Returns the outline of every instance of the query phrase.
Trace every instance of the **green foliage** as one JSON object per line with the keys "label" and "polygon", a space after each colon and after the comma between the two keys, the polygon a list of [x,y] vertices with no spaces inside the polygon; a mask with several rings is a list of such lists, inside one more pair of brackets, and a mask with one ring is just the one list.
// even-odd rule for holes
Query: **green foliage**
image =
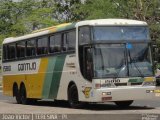
{"label": "green foliage", "polygon": [[23,34],[29,33],[34,30],[46,27],[55,25],[55,24],[67,22],[72,22],[89,19],[115,18],[121,18],[134,19],[146,21],[149,25],[151,32],[151,36],[152,40],[156,40],[160,45],[160,1],[158,0],[102,0],[19,0],[19,2],[14,2],[11,0],[0,0],[0,41],[2,41],[5,37],[14,36],[25,35]]}
{"label": "green foliage", "polygon": [[1,41],[6,37],[23,35],[32,31],[36,29],[39,29],[45,27],[52,26],[57,23],[52,17],[53,15],[53,4],[53,0],[22,0],[18,2],[14,2],[11,0],[0,0],[0,41]]}
{"label": "green foliage", "polygon": [[85,17],[84,19],[95,19],[110,18],[116,18],[120,17],[119,14],[119,13],[116,9],[116,5],[114,5],[111,1],[107,0],[86,0],[86,1],[82,6],[80,10],[86,12],[84,13]]}
{"label": "green foliage", "polygon": [[76,21],[82,19],[80,15],[80,11],[79,10],[81,6],[82,5],[81,0],[54,0],[55,2],[55,6],[54,17],[57,21],[58,20],[59,23],[67,22],[71,22]]}

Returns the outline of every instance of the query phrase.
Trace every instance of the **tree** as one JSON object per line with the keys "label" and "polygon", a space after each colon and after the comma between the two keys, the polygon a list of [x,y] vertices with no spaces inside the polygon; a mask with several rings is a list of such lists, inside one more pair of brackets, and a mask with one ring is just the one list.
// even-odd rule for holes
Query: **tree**
{"label": "tree", "polygon": [[119,12],[120,11],[117,11],[116,7],[117,7],[115,3],[114,3],[109,0],[86,0],[84,4],[82,5],[80,10],[83,11],[84,11],[85,18],[83,19],[95,19],[110,18],[116,18],[120,17]]}
{"label": "tree", "polygon": [[31,13],[24,18],[24,21],[26,25],[30,31],[46,27],[55,25],[56,24],[58,23],[56,21],[53,17],[54,5],[54,1],[52,0],[39,0],[38,2],[36,1],[32,9]]}
{"label": "tree", "polygon": [[80,12],[82,11],[79,10],[82,5],[83,5],[81,1],[82,0],[54,0],[55,2],[55,9],[56,9],[54,13],[55,14],[54,18],[57,19],[59,23],[68,22],[73,22],[78,20],[82,20],[83,18],[83,16],[81,14],[85,11]]}
{"label": "tree", "polygon": [[53,25],[57,24],[53,18],[54,4],[53,5],[54,1],[52,0],[22,0],[18,2],[14,2],[11,0],[0,0],[0,38],[1,42],[4,38],[11,36],[16,36],[23,35],[32,31],[36,29],[39,29],[44,27],[53,26]]}

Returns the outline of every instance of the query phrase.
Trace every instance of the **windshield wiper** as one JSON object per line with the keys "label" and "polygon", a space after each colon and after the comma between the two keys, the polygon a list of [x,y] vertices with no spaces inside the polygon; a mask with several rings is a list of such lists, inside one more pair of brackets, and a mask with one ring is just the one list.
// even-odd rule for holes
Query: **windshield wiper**
{"label": "windshield wiper", "polygon": [[[140,76],[144,78],[144,76],[139,68],[136,63],[134,59],[133,60],[130,54],[130,50],[128,50],[128,54],[130,61],[128,64],[130,63],[131,66],[132,64],[133,63],[135,67],[138,71],[140,75]],[[129,72],[130,72],[130,71],[129,70]]]}
{"label": "windshield wiper", "polygon": [[[123,54],[124,52],[124,59],[122,59],[122,61],[118,68],[120,70],[116,70],[116,75],[114,77],[115,79],[119,77],[120,73],[121,72],[123,68],[125,68],[126,65],[127,67],[127,63],[126,59],[127,55],[126,56],[126,51],[124,50]],[[125,71],[124,70],[124,72],[125,72]]]}

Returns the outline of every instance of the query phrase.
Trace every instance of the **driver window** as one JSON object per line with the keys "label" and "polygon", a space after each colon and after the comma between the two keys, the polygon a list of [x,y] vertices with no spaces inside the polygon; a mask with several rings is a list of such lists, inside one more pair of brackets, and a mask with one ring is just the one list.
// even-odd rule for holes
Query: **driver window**
{"label": "driver window", "polygon": [[85,27],[80,27],[79,30],[79,44],[82,45],[90,43],[90,28],[87,26],[83,26]]}

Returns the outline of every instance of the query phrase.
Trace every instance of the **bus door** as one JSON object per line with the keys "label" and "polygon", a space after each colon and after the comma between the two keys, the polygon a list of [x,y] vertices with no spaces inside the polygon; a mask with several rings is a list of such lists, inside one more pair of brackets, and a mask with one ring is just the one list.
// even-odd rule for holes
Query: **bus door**
{"label": "bus door", "polygon": [[89,46],[83,46],[79,54],[80,54],[80,57],[79,61],[80,59],[80,64],[81,72],[84,78],[90,81],[92,80],[93,72],[93,68],[92,70],[93,66],[92,68],[93,64],[92,55],[92,48]]}

